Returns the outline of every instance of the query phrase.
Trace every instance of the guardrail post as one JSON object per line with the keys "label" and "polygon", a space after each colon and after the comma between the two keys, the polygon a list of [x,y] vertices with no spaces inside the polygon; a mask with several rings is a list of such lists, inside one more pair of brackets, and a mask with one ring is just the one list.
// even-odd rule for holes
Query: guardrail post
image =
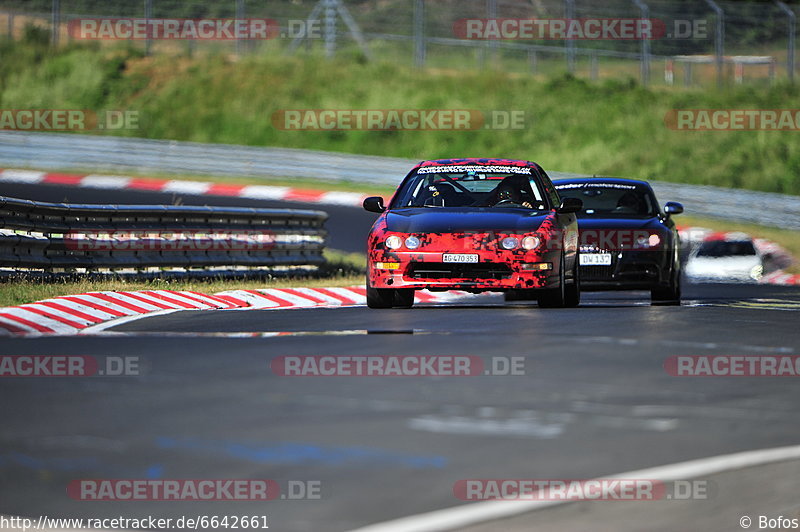
{"label": "guardrail post", "polygon": [[325,30],[324,39],[325,37],[325,47],[326,55],[329,59],[334,56],[336,51],[337,28],[336,19],[337,18],[336,14],[337,0],[323,0],[324,4]]}
{"label": "guardrail post", "polygon": [[721,88],[723,84],[724,43],[724,26],[725,22],[723,9],[713,0],[704,0],[715,11],[716,15],[715,40],[716,69],[717,73],[717,85]]}
{"label": "guardrail post", "polygon": [[[643,34],[641,41],[641,77],[642,85],[646,87],[649,83],[650,73],[650,40]],[[649,20],[649,7],[641,0],[633,0],[635,5],[640,9],[642,20]]]}
{"label": "guardrail post", "polygon": [[52,0],[52,42],[54,47],[58,46],[59,42],[60,22],[61,17],[60,0]]}
{"label": "guardrail post", "polygon": [[671,87],[674,83],[674,60],[670,58],[665,60],[665,83]]}
{"label": "guardrail post", "polygon": [[794,83],[795,57],[796,24],[796,15],[793,10],[782,1],[776,0],[776,4],[786,13],[789,18],[788,25],[788,36],[787,59],[787,72],[790,83]]}
{"label": "guardrail post", "polygon": [[12,11],[8,11],[7,14],[7,19],[8,36],[8,40],[13,41],[14,27],[14,14]]}
{"label": "guardrail post", "polygon": [[[489,61],[496,67],[498,45],[497,40],[491,40],[488,42],[489,52]],[[498,15],[497,0],[487,0],[487,11],[489,19],[497,19]]]}
{"label": "guardrail post", "polygon": [[425,26],[425,0],[415,0],[414,9],[414,31],[415,53],[415,66],[418,68],[424,68],[426,61],[426,49]]}
{"label": "guardrail post", "polygon": [[597,80],[599,74],[598,56],[596,52],[592,50],[590,61],[590,80]]}
{"label": "guardrail post", "polygon": [[[152,0],[144,0],[144,19],[149,20],[152,16]],[[145,55],[148,56],[151,54],[152,40],[150,37],[150,33],[148,30],[148,37],[145,41]]]}
{"label": "guardrail post", "polygon": [[536,49],[529,49],[528,53],[530,66],[531,74],[536,74],[538,65],[538,57]]}
{"label": "guardrail post", "polygon": [[[574,40],[570,39],[565,39],[565,48],[568,71],[570,73],[574,73],[576,65],[576,48]],[[571,20],[575,18],[575,0],[565,0],[565,19]]]}
{"label": "guardrail post", "polygon": [[320,14],[323,9],[323,2],[326,0],[320,0],[314,7],[306,20],[305,27],[302,35],[294,37],[288,48],[288,53],[292,53],[297,50],[301,43],[305,40],[307,49],[311,49],[311,42],[310,29],[314,23],[320,20]]}
{"label": "guardrail post", "polygon": [[[245,18],[245,9],[244,0],[236,0],[235,13],[235,17],[237,21],[241,20]],[[243,39],[237,39],[236,44],[236,53],[237,57],[241,57],[243,53],[244,45]]]}

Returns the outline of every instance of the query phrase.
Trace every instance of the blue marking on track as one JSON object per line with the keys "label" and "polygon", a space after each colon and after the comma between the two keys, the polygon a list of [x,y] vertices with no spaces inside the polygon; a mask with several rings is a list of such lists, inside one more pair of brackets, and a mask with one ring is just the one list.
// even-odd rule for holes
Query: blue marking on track
{"label": "blue marking on track", "polygon": [[441,456],[426,456],[412,455],[372,448],[355,446],[337,447],[298,442],[279,442],[259,445],[225,441],[209,441],[191,438],[158,437],[155,444],[162,449],[191,450],[205,454],[216,454],[262,464],[288,464],[319,463],[332,466],[357,465],[391,465],[418,469],[425,468],[444,468],[448,460]]}

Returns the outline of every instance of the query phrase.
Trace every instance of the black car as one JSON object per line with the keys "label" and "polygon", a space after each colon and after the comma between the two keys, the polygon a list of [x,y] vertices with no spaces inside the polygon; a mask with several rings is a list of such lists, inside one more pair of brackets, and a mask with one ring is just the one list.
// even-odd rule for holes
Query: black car
{"label": "black car", "polygon": [[683,212],[683,205],[669,201],[662,210],[649,183],[644,181],[616,178],[570,178],[554,180],[554,184],[561,198],[575,198],[583,201],[583,209],[578,213],[580,236],[580,284],[583,290],[650,290],[652,303],[680,305],[681,284],[680,239],[672,216]]}

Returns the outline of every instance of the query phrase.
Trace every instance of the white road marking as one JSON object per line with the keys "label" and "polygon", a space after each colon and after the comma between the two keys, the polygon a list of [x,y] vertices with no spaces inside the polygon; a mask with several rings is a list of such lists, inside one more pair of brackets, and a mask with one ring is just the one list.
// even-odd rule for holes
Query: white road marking
{"label": "white road marking", "polygon": [[[481,502],[458,506],[410,516],[367,526],[357,529],[351,532],[421,532],[455,530],[483,523],[507,518],[575,501],[512,501],[499,500]],[[693,460],[645,469],[633,471],[602,477],[606,479],[658,479],[663,482],[693,479],[744,468],[769,464],[777,462],[800,459],[800,445],[768,449],[748,451]]]}

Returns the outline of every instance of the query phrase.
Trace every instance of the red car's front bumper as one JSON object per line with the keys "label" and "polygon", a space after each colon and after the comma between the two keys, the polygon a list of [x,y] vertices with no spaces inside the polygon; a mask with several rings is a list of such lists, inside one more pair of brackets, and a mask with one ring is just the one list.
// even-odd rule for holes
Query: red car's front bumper
{"label": "red car's front bumper", "polygon": [[[372,288],[401,288],[443,290],[457,289],[472,291],[523,289],[542,289],[559,287],[560,277],[561,245],[554,246],[543,238],[540,246],[529,251],[520,246],[512,250],[502,249],[501,244],[504,238],[516,238],[520,241],[529,234],[455,233],[414,234],[420,241],[419,247],[413,251],[403,248],[391,250],[385,246],[386,238],[393,234],[404,240],[410,235],[380,231],[370,236],[368,258],[368,281]],[[444,255],[466,255],[477,256],[477,262],[445,262]]]}

